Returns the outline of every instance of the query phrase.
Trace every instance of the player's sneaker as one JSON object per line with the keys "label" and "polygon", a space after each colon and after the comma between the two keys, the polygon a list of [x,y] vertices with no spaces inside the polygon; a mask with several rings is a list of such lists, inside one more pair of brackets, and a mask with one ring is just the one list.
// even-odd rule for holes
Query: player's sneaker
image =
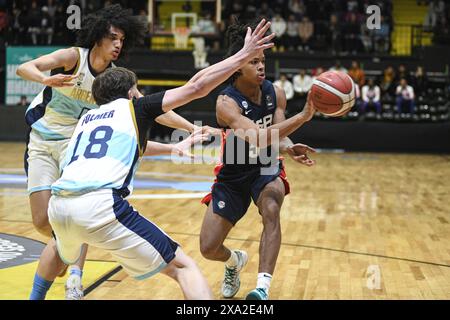
{"label": "player's sneaker", "polygon": [[238,262],[237,266],[233,267],[229,267],[225,265],[225,273],[223,282],[221,290],[223,297],[228,298],[232,298],[238,291],[240,287],[240,281],[239,274],[242,269],[246,264],[248,260],[248,256],[246,252],[241,250],[234,250],[238,258]]}
{"label": "player's sneaker", "polygon": [[247,295],[246,300],[268,300],[268,295],[265,289],[261,288],[257,288],[253,290]]}
{"label": "player's sneaker", "polygon": [[68,300],[82,300],[84,295],[80,276],[76,275],[70,275],[67,280],[66,282],[65,289],[65,299]]}

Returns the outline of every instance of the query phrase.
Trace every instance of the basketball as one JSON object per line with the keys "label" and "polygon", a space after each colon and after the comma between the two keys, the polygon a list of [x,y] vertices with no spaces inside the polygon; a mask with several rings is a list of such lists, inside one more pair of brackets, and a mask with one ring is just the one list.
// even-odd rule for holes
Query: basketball
{"label": "basketball", "polygon": [[328,116],[335,117],[341,116],[347,113],[351,109],[355,102],[355,85],[352,79],[346,73],[338,71],[328,71],[323,73],[314,80],[311,89],[312,101],[316,109],[320,112]]}

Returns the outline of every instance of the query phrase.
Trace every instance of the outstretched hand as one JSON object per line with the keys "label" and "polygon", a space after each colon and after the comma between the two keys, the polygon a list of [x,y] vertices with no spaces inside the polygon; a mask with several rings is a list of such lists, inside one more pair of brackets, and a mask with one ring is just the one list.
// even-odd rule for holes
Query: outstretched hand
{"label": "outstretched hand", "polygon": [[176,154],[179,156],[184,156],[192,158],[195,156],[190,152],[192,146],[197,143],[206,141],[209,137],[209,133],[203,133],[202,127],[199,127],[194,130],[194,132],[185,139],[175,144],[174,143],[172,154]]}
{"label": "outstretched hand", "polygon": [[266,37],[265,34],[270,27],[271,23],[263,19],[252,32],[250,27],[247,28],[247,33],[245,38],[245,42],[242,50],[250,55],[251,59],[259,55],[265,50],[273,47],[275,43],[270,42],[275,36],[274,32]]}
{"label": "outstretched hand", "polygon": [[43,84],[46,86],[53,87],[62,87],[73,86],[73,80],[77,78],[79,76],[77,75],[71,75],[58,74],[51,76],[47,77],[43,80]]}
{"label": "outstretched hand", "polygon": [[307,166],[312,166],[315,164],[315,160],[310,159],[308,156],[308,152],[314,153],[317,151],[316,150],[308,146],[303,144],[297,143],[287,148],[287,152],[292,159],[297,162]]}

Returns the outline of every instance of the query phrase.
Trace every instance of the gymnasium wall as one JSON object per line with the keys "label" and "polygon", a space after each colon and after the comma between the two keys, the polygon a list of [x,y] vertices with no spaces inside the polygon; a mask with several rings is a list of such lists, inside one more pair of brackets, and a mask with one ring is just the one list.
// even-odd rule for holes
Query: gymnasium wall
{"label": "gymnasium wall", "polygon": [[[343,121],[329,120],[313,120],[306,124],[299,130],[291,135],[292,141],[305,143],[317,148],[336,149],[343,149],[347,151],[403,152],[434,153],[450,153],[450,123],[400,123]],[[27,129],[24,120],[25,107],[8,107],[0,105],[0,141],[26,141]],[[189,105],[178,112],[191,121],[202,120],[204,124],[216,125],[214,112],[189,112]]]}

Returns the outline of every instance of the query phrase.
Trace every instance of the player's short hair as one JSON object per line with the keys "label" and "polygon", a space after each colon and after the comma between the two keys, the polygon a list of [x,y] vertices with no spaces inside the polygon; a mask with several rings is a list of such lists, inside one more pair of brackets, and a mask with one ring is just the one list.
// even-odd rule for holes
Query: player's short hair
{"label": "player's short hair", "polygon": [[77,37],[76,46],[91,49],[96,44],[109,35],[111,26],[119,29],[124,32],[125,38],[121,52],[121,57],[126,56],[127,52],[138,43],[143,42],[147,31],[147,22],[140,16],[133,15],[131,9],[123,9],[118,3],[104,8],[86,16],[82,22],[81,29],[77,31]]}
{"label": "player's short hair", "polygon": [[133,86],[137,84],[137,78],[135,73],[125,68],[118,67],[116,68],[110,68],[105,71],[96,77],[93,83],[92,88],[92,93],[97,105],[101,105],[106,104],[117,99],[122,98],[128,99],[128,92]]}
{"label": "player's short hair", "polygon": [[[254,30],[258,24],[262,19],[262,17],[260,17],[247,23],[241,23],[236,20],[228,28],[226,32],[226,38],[228,41],[229,46],[225,58],[232,56],[241,50],[244,45],[248,26],[253,30]],[[228,80],[232,83],[240,76],[240,72],[235,72]]]}

